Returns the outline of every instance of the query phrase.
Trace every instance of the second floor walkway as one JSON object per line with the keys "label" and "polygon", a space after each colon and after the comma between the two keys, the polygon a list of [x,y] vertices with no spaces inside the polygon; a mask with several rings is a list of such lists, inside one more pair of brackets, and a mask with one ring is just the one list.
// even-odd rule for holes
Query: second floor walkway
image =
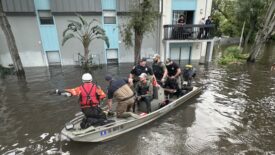
{"label": "second floor walkway", "polygon": [[187,24],[183,25],[164,25],[164,40],[206,40],[213,39],[215,30],[215,26],[214,24],[206,25],[200,25]]}

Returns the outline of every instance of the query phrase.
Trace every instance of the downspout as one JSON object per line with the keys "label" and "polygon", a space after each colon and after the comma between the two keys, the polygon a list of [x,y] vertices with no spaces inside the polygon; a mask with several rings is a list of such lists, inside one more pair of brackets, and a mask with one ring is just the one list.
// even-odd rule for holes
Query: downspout
{"label": "downspout", "polygon": [[162,20],[163,21],[162,17],[163,19],[163,0],[159,0],[159,9],[160,9],[159,11],[160,15],[160,19],[158,20],[159,22],[158,21],[159,26],[158,37],[159,38],[158,45],[158,52],[161,56],[161,50],[160,52],[161,48],[163,50],[165,50],[160,47],[162,46],[162,40],[163,36],[162,35],[163,27],[162,22],[163,24]]}
{"label": "downspout", "polygon": [[205,11],[205,19],[207,19],[206,12],[207,14],[208,1],[209,0],[206,0]]}

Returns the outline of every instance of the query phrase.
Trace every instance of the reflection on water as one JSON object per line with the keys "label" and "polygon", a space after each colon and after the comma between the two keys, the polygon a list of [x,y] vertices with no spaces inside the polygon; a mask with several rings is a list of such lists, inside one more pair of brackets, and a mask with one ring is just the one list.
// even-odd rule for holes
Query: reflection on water
{"label": "reflection on water", "polygon": [[[62,88],[75,87],[81,83],[81,72],[77,67],[34,68],[26,69],[27,80],[18,81],[15,77],[11,76],[0,80],[0,153],[33,154],[123,154],[153,154],[169,154],[252,154],[275,153],[275,94],[274,90],[275,86],[275,73],[270,73],[269,69],[270,61],[257,64],[226,67],[210,66],[196,66],[199,72],[196,82],[206,86],[202,93],[189,101],[186,105],[181,106],[166,115],[159,120],[123,135],[109,142],[96,144],[60,141],[59,133],[65,123],[73,118],[75,113],[79,112],[79,107],[76,102],[78,98],[70,98],[61,96],[49,95],[49,92],[57,88]],[[119,66],[110,66],[95,70],[93,74],[95,82],[104,88],[107,86],[103,79],[105,73],[110,73],[121,76],[127,76],[132,66],[128,64],[123,64]]]}

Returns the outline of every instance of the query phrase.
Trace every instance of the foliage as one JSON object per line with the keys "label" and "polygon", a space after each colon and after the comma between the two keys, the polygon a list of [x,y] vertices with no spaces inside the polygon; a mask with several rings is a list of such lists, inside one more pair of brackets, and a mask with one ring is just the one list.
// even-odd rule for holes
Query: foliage
{"label": "foliage", "polygon": [[268,2],[265,6],[266,10],[264,11],[264,15],[262,16],[263,20],[261,26],[256,35],[254,43],[252,47],[253,50],[251,51],[249,56],[247,60],[247,62],[251,62],[253,63],[255,62],[257,57],[259,56],[262,51],[262,49],[265,45],[266,42],[270,39],[272,34],[274,34],[275,26],[275,1],[273,0],[268,1]]}
{"label": "foliage", "polygon": [[[155,0],[143,0],[140,4],[137,0],[136,3],[133,3],[129,14],[129,20],[127,24],[122,26],[121,28],[121,32],[123,40],[127,48],[132,47],[133,45],[135,46],[135,57],[137,53],[139,56],[140,54],[140,47],[142,43],[143,36],[150,33],[150,32],[154,31],[156,22],[156,17],[158,16],[158,12],[156,11],[155,10],[154,2],[158,2]],[[134,44],[133,43],[133,36],[135,40],[135,44]],[[135,58],[135,60],[139,59],[140,58]]]}
{"label": "foliage", "polygon": [[217,28],[216,35],[220,36],[222,35],[231,36],[236,36],[240,34],[238,25],[235,23],[237,22],[235,16],[234,10],[236,5],[236,1],[220,0],[213,0],[212,9],[212,15],[215,25],[217,25]]}
{"label": "foliage", "polygon": [[[240,36],[241,34],[241,30],[244,22],[246,23],[244,31],[244,36],[249,38],[247,39],[252,40],[253,40],[257,31],[259,28],[259,26],[262,22],[262,18],[261,18],[266,8],[265,6],[267,5],[269,0],[232,0],[213,0],[213,6],[212,15],[215,23],[218,27],[217,28],[217,34],[215,34],[219,36],[224,35],[233,37],[236,36]],[[250,33],[248,32],[251,31]]]}
{"label": "foliage", "polygon": [[238,46],[231,46],[227,48],[226,48],[223,55],[218,61],[219,64],[224,65],[236,63],[240,63],[245,62],[246,58],[247,60],[248,54],[242,54],[240,48],[239,50]]}
{"label": "foliage", "polygon": [[14,74],[15,70],[14,71],[14,67],[10,68],[4,67],[1,65],[0,66],[0,75],[3,79],[6,75],[9,75]]}
{"label": "foliage", "polygon": [[76,14],[78,18],[78,21],[72,20],[68,20],[69,23],[67,27],[63,32],[63,35],[62,46],[69,40],[73,38],[78,39],[82,44],[84,48],[84,54],[85,64],[88,65],[88,59],[89,61],[88,54],[89,56],[89,51],[88,49],[90,44],[93,40],[98,39],[104,40],[108,48],[109,46],[109,40],[105,33],[105,30],[101,28],[98,24],[100,24],[94,19],[89,22],[82,16],[80,14]]}

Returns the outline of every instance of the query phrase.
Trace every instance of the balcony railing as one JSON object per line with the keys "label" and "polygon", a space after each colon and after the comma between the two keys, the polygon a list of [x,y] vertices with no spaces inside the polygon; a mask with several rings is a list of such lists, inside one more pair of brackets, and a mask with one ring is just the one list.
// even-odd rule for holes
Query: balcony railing
{"label": "balcony railing", "polygon": [[164,40],[184,40],[207,39],[212,39],[214,36],[215,29],[215,25],[214,24],[206,25],[200,25],[187,24],[183,25],[164,25]]}

